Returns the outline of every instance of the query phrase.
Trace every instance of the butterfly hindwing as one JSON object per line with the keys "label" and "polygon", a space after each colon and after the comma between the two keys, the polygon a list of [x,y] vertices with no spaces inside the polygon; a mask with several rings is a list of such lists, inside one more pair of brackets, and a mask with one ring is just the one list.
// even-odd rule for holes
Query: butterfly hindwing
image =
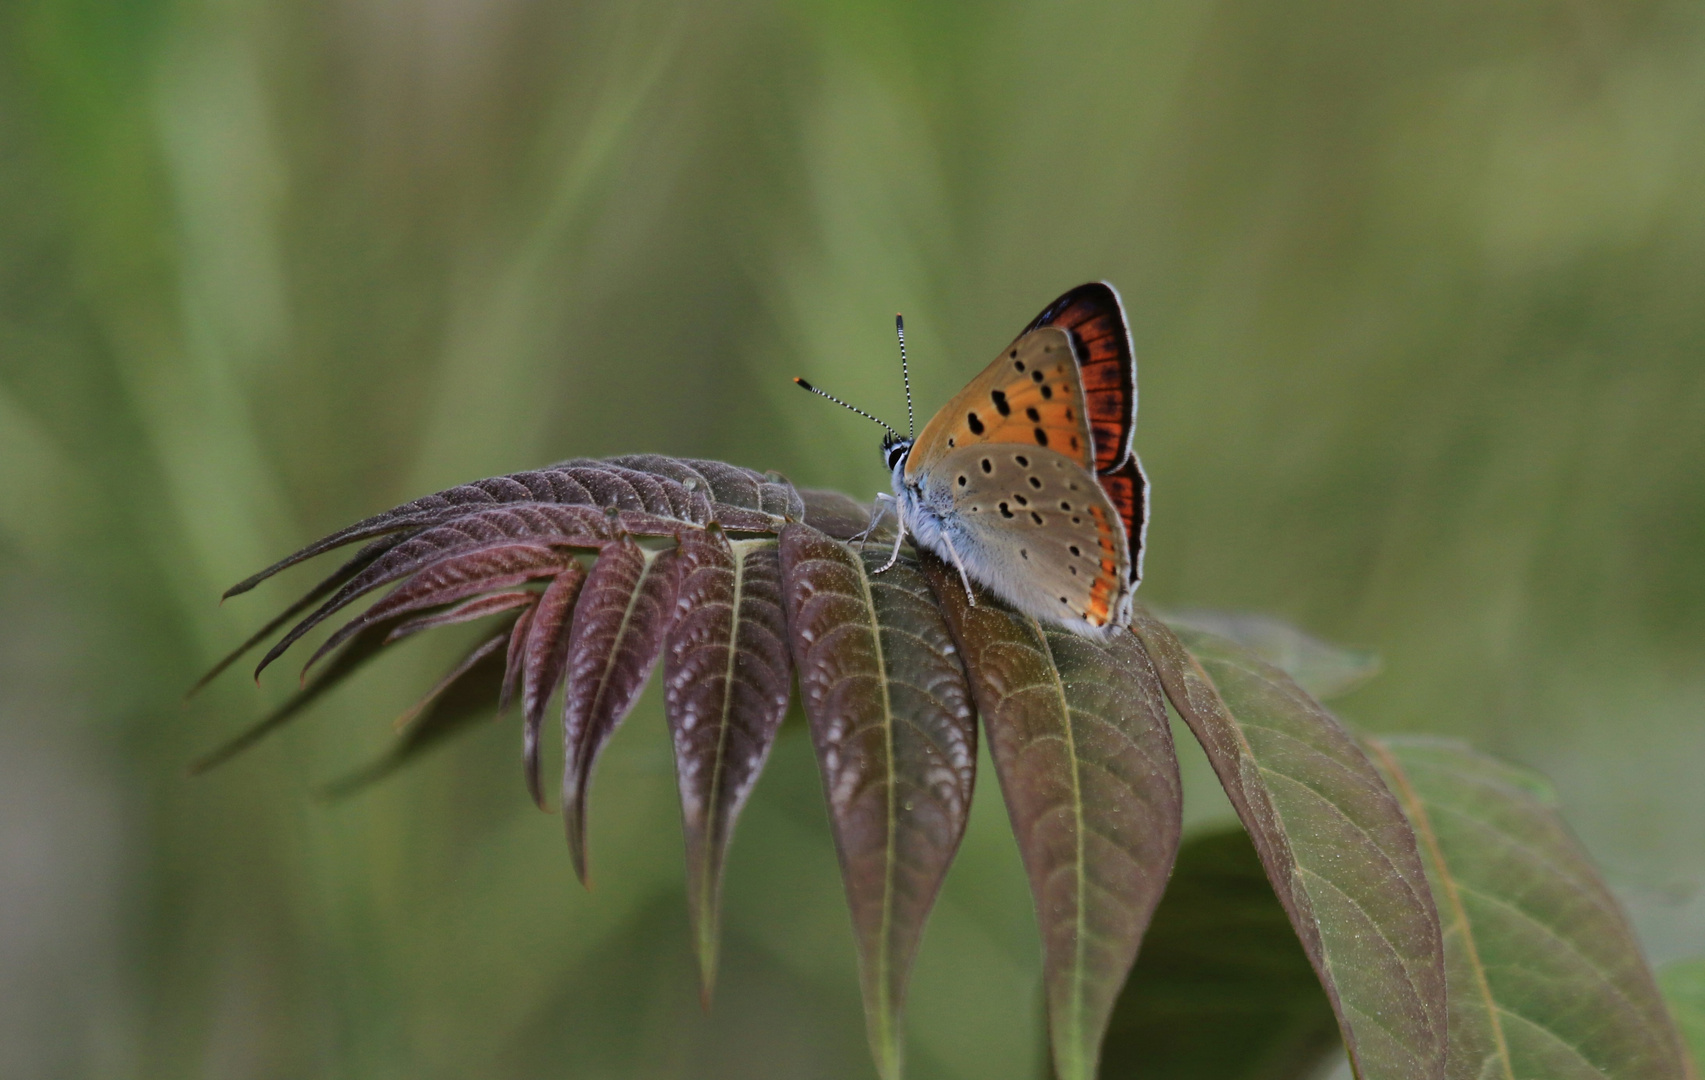
{"label": "butterfly hindwing", "polygon": [[908,478],[930,468],[944,455],[971,445],[1006,443],[1052,450],[1079,464],[1082,469],[1090,467],[1093,446],[1079,378],[1079,371],[1068,332],[1055,328],[1042,328],[1020,337],[938,413],[922,430],[908,459]]}
{"label": "butterfly hindwing", "polygon": [[945,484],[952,493],[955,548],[972,575],[1024,611],[1098,629],[1127,615],[1129,563],[1118,512],[1094,478],[1077,461],[1049,449],[1010,444],[986,444],[956,449],[943,458],[930,484]]}
{"label": "butterfly hindwing", "polygon": [[1123,524],[1130,554],[1129,581],[1132,589],[1141,581],[1143,556],[1146,545],[1148,502],[1147,480],[1137,456],[1133,453],[1124,464],[1109,474],[1098,477],[1100,485]]}

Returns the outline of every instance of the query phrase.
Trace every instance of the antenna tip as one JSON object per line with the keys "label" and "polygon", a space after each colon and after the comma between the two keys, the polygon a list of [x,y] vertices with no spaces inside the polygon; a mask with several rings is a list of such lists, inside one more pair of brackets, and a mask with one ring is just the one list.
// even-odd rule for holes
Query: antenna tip
{"label": "antenna tip", "polygon": [[798,377],[794,377],[792,382],[809,391],[814,391],[815,389],[812,385],[802,378]]}

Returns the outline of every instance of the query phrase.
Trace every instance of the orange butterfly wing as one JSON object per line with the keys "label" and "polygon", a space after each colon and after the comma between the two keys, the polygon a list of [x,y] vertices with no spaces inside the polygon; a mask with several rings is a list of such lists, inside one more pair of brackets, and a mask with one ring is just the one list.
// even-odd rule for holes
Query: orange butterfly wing
{"label": "orange butterfly wing", "polygon": [[1124,465],[1132,455],[1131,446],[1136,420],[1137,397],[1134,353],[1119,294],[1104,281],[1076,287],[1052,302],[1024,331],[1025,335],[1042,326],[1060,327],[1070,335],[1078,361],[1084,404],[1094,441],[1096,473],[1107,476]]}
{"label": "orange butterfly wing", "polygon": [[1093,443],[1076,360],[1068,331],[1046,326],[1021,336],[931,419],[918,436],[907,465],[908,478],[955,449],[977,444],[1010,443],[1040,447],[1058,452],[1087,470],[1092,468]]}
{"label": "orange butterfly wing", "polygon": [[1131,583],[1140,582],[1147,523],[1147,482],[1132,446],[1138,402],[1134,351],[1118,291],[1103,281],[1076,287],[1054,301],[1026,328],[1027,332],[1043,326],[1061,327],[1070,333],[1079,363],[1084,400],[1093,437],[1097,476],[1123,518],[1132,553]]}

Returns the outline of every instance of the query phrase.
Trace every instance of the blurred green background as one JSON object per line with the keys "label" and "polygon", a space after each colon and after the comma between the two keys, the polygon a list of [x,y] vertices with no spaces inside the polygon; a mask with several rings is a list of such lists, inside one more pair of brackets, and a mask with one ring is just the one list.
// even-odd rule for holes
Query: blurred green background
{"label": "blurred green background", "polygon": [[[1451,733],[1548,773],[1657,961],[1705,949],[1705,7],[1683,2],[1052,2],[1032,4],[455,0],[17,0],[0,6],[0,1077],[869,1077],[851,942],[807,739],[785,735],[742,823],[730,864],[723,977],[713,1013],[699,1013],[683,912],[678,811],[658,699],[652,692],[604,758],[593,799],[591,893],[573,883],[559,826],[527,805],[511,717],[363,796],[328,805],[315,788],[384,750],[395,717],[454,655],[455,634],[409,644],[283,735],[207,778],[186,780],[183,766],[295,685],[287,665],[256,688],[237,671],[186,707],[180,696],[199,671],[311,579],[303,571],[220,607],[223,587],[318,534],[431,489],[571,456],[645,450],[725,459],[866,496],[885,486],[874,427],[797,392],[786,377],[803,374],[893,419],[903,414],[890,315],[907,313],[920,408],[933,411],[1059,291],[1102,276],[1122,289],[1142,363],[1139,443],[1156,491],[1145,597],[1159,605],[1261,611],[1383,655],[1386,672],[1340,707],[1366,728]],[[993,780],[986,772],[973,823],[923,947],[909,1016],[913,1076],[1031,1079],[1043,1060],[1037,946],[1026,890]],[[1193,827],[1224,817],[1194,749],[1186,746]]]}

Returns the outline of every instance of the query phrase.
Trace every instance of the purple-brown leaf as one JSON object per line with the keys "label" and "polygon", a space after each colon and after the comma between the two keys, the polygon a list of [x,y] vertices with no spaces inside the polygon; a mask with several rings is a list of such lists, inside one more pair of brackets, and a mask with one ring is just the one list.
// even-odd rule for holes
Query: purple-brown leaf
{"label": "purple-brown leaf", "polygon": [[562,786],[562,811],[573,863],[581,882],[586,882],[585,806],[591,771],[602,748],[634,705],[661,653],[673,617],[678,565],[675,550],[651,551],[626,538],[605,547],[587,578],[574,609],[567,656],[567,686],[563,698],[564,768]]}
{"label": "purple-brown leaf", "polygon": [[578,563],[573,562],[554,578],[541,596],[532,614],[519,662],[522,682],[523,724],[523,764],[527,788],[536,805],[544,809],[539,759],[539,736],[548,702],[562,684],[566,674],[570,632],[577,601],[587,576]]}
{"label": "purple-brown leaf", "polygon": [[984,593],[971,608],[957,571],[928,556],[923,564],[960,647],[1034,897],[1043,942],[1046,992],[1055,1068],[1060,1080],[1093,1079],[1109,1016],[1170,875],[1181,831],[1181,784],[1158,673],[1132,634],[1120,629],[1104,644],[1011,612]]}
{"label": "purple-brown leaf", "polygon": [[[227,590],[226,598],[248,591],[258,583],[291,566],[348,543],[395,532],[428,528],[499,509],[524,510],[530,507],[577,507],[611,511],[624,531],[638,535],[670,535],[683,525],[703,526],[717,512],[708,493],[693,490],[674,478],[629,464],[652,461],[654,456],[643,455],[628,459],[568,461],[549,468],[491,478],[452,488],[385,511],[318,540]],[[682,465],[717,466],[712,472],[744,475],[753,499],[760,503],[786,499],[766,489],[762,475],[718,463],[686,462]],[[740,486],[730,476],[722,485],[732,490]],[[669,462],[673,459],[655,458],[655,462]]]}
{"label": "purple-brown leaf", "polygon": [[495,551],[528,542],[571,548],[596,548],[613,540],[617,523],[601,511],[581,506],[521,506],[483,510],[415,535],[389,550],[344,585],[311,614],[296,624],[265,656],[256,668],[256,675],[313,628],[361,596],[388,583],[419,573],[444,561],[465,558],[481,551]]}
{"label": "purple-brown leaf", "polygon": [[879,576],[871,573],[887,556],[872,550],[865,559],[807,524],[790,524],[781,531],[780,546],[791,647],[817,752],[859,951],[868,1031],[879,1072],[887,1080],[901,1073],[901,1022],[907,981],[925,921],[963,834],[975,776],[976,730],[970,696],[951,634],[916,564],[906,559]]}
{"label": "purple-brown leaf", "polygon": [[704,995],[708,1001],[715,974],[723,862],[735,821],[762,768],[787,709],[791,690],[791,670],[781,592],[781,571],[777,544],[770,540],[728,541],[719,529],[683,534],[678,549],[680,583],[676,601],[677,617],[668,637],[665,665],[665,709],[674,745],[686,848],[688,902]]}
{"label": "purple-brown leaf", "polygon": [[572,559],[570,552],[541,543],[515,543],[481,547],[462,554],[445,557],[414,573],[380,600],[332,634],[304,666],[310,669],[320,658],[371,623],[421,609],[448,604],[482,592],[509,588],[537,578],[551,576]]}
{"label": "purple-brown leaf", "polygon": [[1361,1080],[1442,1080],[1446,1066],[1446,984],[1440,924],[1413,832],[1396,799],[1347,731],[1282,672],[1227,640],[1194,631],[1181,638],[1138,603],[1132,624],[1159,672],[1168,697],[1200,741],[1250,837],[1337,1014],[1347,1052]]}
{"label": "purple-brown leaf", "polygon": [[523,590],[515,590],[473,597],[444,610],[415,618],[402,623],[392,630],[387,637],[387,642],[394,642],[423,631],[471,621],[531,605],[537,598],[534,592]]}

